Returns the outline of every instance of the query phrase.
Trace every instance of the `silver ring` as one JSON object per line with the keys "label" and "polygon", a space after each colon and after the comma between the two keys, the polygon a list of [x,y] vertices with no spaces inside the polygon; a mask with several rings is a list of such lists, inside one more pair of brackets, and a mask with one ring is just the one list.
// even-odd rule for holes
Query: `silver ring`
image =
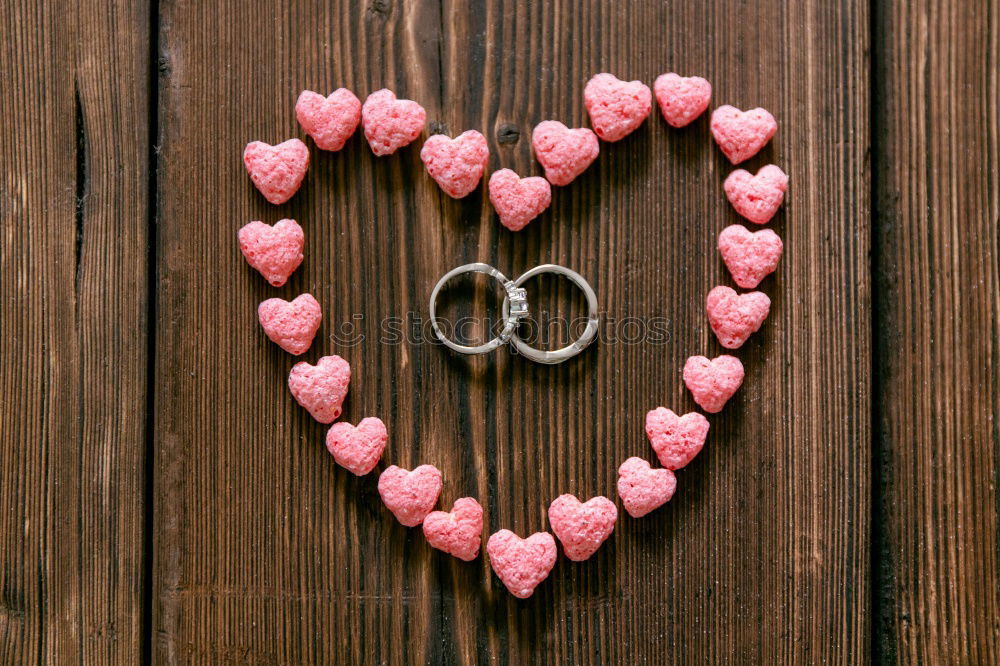
{"label": "silver ring", "polygon": [[[588,307],[588,319],[586,327],[581,337],[566,347],[552,351],[538,350],[526,344],[515,332],[510,341],[519,353],[533,361],[545,364],[558,364],[577,355],[593,342],[598,331],[598,305],[596,295],[589,283],[578,273],[562,266],[551,264],[544,264],[531,269],[520,276],[512,283],[519,288],[526,280],[543,273],[552,273],[562,275],[575,284],[586,296]],[[506,298],[502,306],[503,317],[507,317],[509,304]]]}
{"label": "silver ring", "polygon": [[[484,263],[472,263],[455,268],[443,276],[435,286],[430,296],[429,311],[432,328],[439,340],[452,350],[465,354],[480,354],[492,351],[509,341],[517,328],[519,320],[528,313],[525,290],[518,287],[495,268]],[[441,288],[454,277],[471,272],[482,273],[494,278],[502,284],[506,293],[503,317],[506,321],[503,329],[497,337],[483,344],[476,346],[461,345],[447,338],[439,326],[436,316],[436,301]],[[506,306],[508,302],[514,305],[511,309]]]}
{"label": "silver ring", "polygon": [[[562,266],[551,264],[544,264],[531,269],[512,281],[495,268],[483,263],[472,263],[455,268],[443,276],[434,287],[430,296],[429,311],[432,328],[439,340],[452,350],[465,354],[481,354],[497,349],[500,345],[511,342],[520,354],[533,361],[545,364],[557,364],[577,355],[593,342],[596,337],[599,323],[597,297],[590,284],[578,273]],[[555,351],[542,351],[529,346],[515,333],[520,321],[529,313],[526,292],[521,286],[527,280],[541,273],[552,273],[562,275],[567,278],[583,291],[588,303],[588,321],[582,336],[571,344]],[[447,338],[439,326],[436,315],[436,301],[441,288],[454,277],[471,272],[477,272],[491,276],[502,284],[506,294],[502,306],[502,315],[504,327],[499,335],[486,343],[476,346],[461,345]]]}

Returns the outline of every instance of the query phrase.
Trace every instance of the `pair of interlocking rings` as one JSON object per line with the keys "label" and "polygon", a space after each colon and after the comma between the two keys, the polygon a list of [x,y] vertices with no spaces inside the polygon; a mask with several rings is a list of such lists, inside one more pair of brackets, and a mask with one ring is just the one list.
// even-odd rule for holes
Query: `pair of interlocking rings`
{"label": "pair of interlocking rings", "polygon": [[[522,355],[535,362],[546,364],[558,364],[575,356],[585,349],[595,338],[598,330],[598,307],[596,295],[589,283],[579,274],[565,267],[553,264],[543,264],[530,269],[514,280],[510,280],[494,267],[484,263],[472,263],[452,269],[438,281],[430,296],[429,311],[433,331],[443,344],[453,350],[465,354],[482,354],[492,351],[509,342]],[[520,286],[529,279],[543,273],[552,273],[564,276],[581,289],[586,297],[588,306],[588,321],[581,337],[566,347],[552,351],[544,351],[529,346],[517,333],[520,320],[528,315],[529,310],[526,290]],[[447,337],[439,326],[436,314],[436,301],[443,286],[452,279],[466,273],[482,273],[500,281],[506,293],[502,306],[503,329],[494,339],[477,346],[468,346],[457,343]]]}

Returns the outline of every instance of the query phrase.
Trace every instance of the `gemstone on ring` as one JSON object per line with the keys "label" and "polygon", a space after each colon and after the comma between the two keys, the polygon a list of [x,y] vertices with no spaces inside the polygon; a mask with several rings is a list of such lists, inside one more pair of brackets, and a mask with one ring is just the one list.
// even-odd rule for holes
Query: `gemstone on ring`
{"label": "gemstone on ring", "polygon": [[510,303],[510,315],[520,319],[528,315],[529,311],[527,300],[527,293],[525,289],[518,287],[512,281],[504,284],[507,293],[507,297]]}

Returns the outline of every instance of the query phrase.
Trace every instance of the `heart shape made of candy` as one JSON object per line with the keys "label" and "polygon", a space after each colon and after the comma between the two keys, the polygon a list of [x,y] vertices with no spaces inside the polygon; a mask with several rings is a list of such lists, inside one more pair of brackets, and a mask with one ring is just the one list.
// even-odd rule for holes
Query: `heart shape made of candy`
{"label": "heart shape made of candy", "polygon": [[379,477],[378,490],[383,502],[404,526],[411,527],[421,524],[424,519],[433,509],[438,499],[442,486],[442,475],[436,467],[424,464],[410,471],[394,465],[386,469]]}
{"label": "heart shape made of candy", "polygon": [[646,414],[645,432],[663,468],[674,471],[685,467],[703,448],[709,429],[709,422],[703,415],[693,412],[679,416],[670,409],[659,407]]}
{"label": "heart shape made of candy", "polygon": [[695,76],[689,77],[682,77],[675,73],[668,73],[659,76],[654,83],[654,93],[663,116],[667,123],[676,128],[684,127],[691,123],[706,110],[711,100],[712,88],[710,83],[702,77]]}
{"label": "heart shape made of candy", "polygon": [[321,357],[315,366],[305,362],[297,363],[290,371],[288,381],[289,388],[296,401],[310,413],[314,419],[323,424],[330,424],[340,416],[343,402],[346,397],[351,377],[351,369],[349,363],[338,355]]}
{"label": "heart shape made of candy", "polygon": [[[532,148],[546,176],[521,178],[509,168],[496,171],[489,180],[489,197],[504,227],[517,232],[548,208],[552,200],[551,185],[568,185],[592,164],[600,152],[599,139],[616,142],[638,129],[651,111],[652,93],[646,85],[604,73],[593,76],[585,88],[584,102],[594,129],[569,128],[557,121],[542,121],[532,132]],[[557,558],[556,537],[571,561],[588,560],[613,533],[619,514],[615,503],[601,495],[584,502],[566,493],[549,504],[548,515],[553,534],[541,531],[523,539],[505,528],[489,536],[486,548],[492,568],[514,597],[527,598],[549,574]],[[389,90],[376,91],[362,103],[343,87],[328,96],[303,90],[295,106],[298,122],[321,150],[340,151],[360,124],[375,155],[389,155],[419,138],[426,124],[426,112],[416,101],[399,99]],[[442,490],[442,474],[436,467],[424,464],[411,471],[392,465],[380,474],[377,487],[384,503],[404,527],[420,526],[430,546],[467,562],[479,556],[484,519],[484,509],[474,497],[458,498],[450,511],[433,511]],[[626,511],[634,518],[645,515],[671,500],[678,484],[674,471],[686,467],[703,448],[710,423],[699,413],[679,415],[661,406],[646,415],[646,433],[663,469],[653,469],[647,461],[633,456],[619,466],[617,489]],[[490,156],[487,139],[471,129],[453,139],[440,133],[429,137],[419,153],[427,171],[446,194],[463,199],[480,185]],[[273,226],[254,221],[239,230],[240,249],[247,261],[274,286],[284,285],[303,260],[304,233],[295,220],[282,220]],[[285,203],[299,188],[309,164],[309,150],[301,140],[293,139],[274,146],[254,140],[244,149],[244,163],[257,189],[273,204]],[[351,366],[339,356],[325,356],[315,364],[297,363],[287,379],[292,396],[318,421],[329,424],[340,417],[351,379]],[[739,287],[752,288],[775,269],[783,250],[780,238],[768,229],[754,234],[734,224],[719,234],[719,252]],[[759,291],[743,295],[721,285],[707,294],[706,309],[711,327],[723,346],[737,349],[759,328],[769,312],[770,299]],[[289,302],[274,297],[259,304],[258,317],[267,336],[293,355],[309,350],[323,317],[319,303],[308,293]],[[713,112],[709,127],[722,152],[735,164],[754,156],[775,135],[777,125],[770,113],[760,108],[745,112],[724,105]],[[789,178],[778,166],[768,164],[753,175],[739,168],[726,179],[723,190],[736,211],[752,223],[765,224],[782,204]],[[360,477],[376,469],[389,439],[383,421],[369,416],[356,425],[342,422],[330,426],[325,442],[336,463]],[[726,355],[710,360],[700,355],[688,358],[682,375],[697,404],[708,413],[718,413],[743,382],[744,372],[740,359]],[[653,88],[665,122],[674,127],[686,127],[707,109],[713,89],[707,80],[670,73],[659,76]]]}
{"label": "heart shape made of candy", "polygon": [[777,124],[772,114],[762,107],[744,111],[729,105],[724,105],[717,108],[711,116],[710,128],[714,138],[720,148],[732,164],[738,164],[754,156],[767,144],[777,131]]}
{"label": "heart shape made of candy", "polygon": [[788,183],[788,176],[776,165],[763,166],[754,176],[744,169],[737,169],[728,176],[724,182],[724,190],[728,199],[736,211],[742,216],[753,223],[761,225],[769,222],[783,202]]}
{"label": "heart shape made of candy", "polygon": [[271,298],[258,305],[258,318],[266,336],[287,352],[294,355],[300,355],[309,349],[322,320],[322,311],[320,305],[311,294],[305,293],[289,302],[279,298]]}
{"label": "heart shape made of candy", "polygon": [[760,328],[769,313],[771,302],[768,296],[762,292],[756,291],[744,294],[739,294],[728,286],[717,286],[710,291],[706,299],[706,311],[710,325],[722,346],[732,350],[742,346],[750,336]]}
{"label": "heart shape made of candy", "polygon": [[718,413],[741,386],[745,375],[743,366],[738,358],[728,355],[723,355],[710,360],[703,356],[693,356],[688,358],[683,369],[683,377],[685,384],[693,396],[696,403],[708,413]]}
{"label": "heart shape made of candy", "polygon": [[491,535],[487,543],[487,550],[491,567],[513,596],[523,599],[529,598],[540,583],[546,579],[555,564],[557,557],[557,548],[553,536],[546,532],[535,533],[526,538],[522,539],[510,530],[503,529]]}
{"label": "heart shape made of candy", "polygon": [[567,185],[589,167],[597,157],[600,151],[597,137],[591,129],[583,128],[569,129],[560,122],[550,120],[539,123],[534,129],[532,135],[532,145],[536,158],[545,170],[545,176],[551,184],[559,186]]}
{"label": "heart shape made of candy", "polygon": [[573,561],[583,561],[590,558],[611,534],[615,525],[618,513],[615,504],[606,497],[598,496],[582,502],[572,494],[565,494],[558,497],[551,503],[548,511],[549,521],[553,532],[562,544],[566,556]]}
{"label": "heart shape made of candy", "polygon": [[488,184],[490,201],[496,210],[503,226],[512,231],[519,231],[548,208],[551,202],[551,186],[545,178],[537,177],[520,178],[515,172],[509,169],[501,169],[492,174]]}
{"label": "heart shape made of candy", "polygon": [[421,149],[420,156],[428,172],[446,194],[456,199],[462,199],[477,188],[485,170],[489,155],[489,151],[485,137],[477,131],[469,130],[452,139],[442,134],[435,134],[428,138]]}
{"label": "heart shape made of candy", "polygon": [[250,222],[239,230],[238,237],[241,252],[250,266],[257,270],[272,286],[279,287],[284,285],[292,273],[296,270],[303,260],[304,236],[303,230],[295,220],[283,219],[272,226],[259,221]]}
{"label": "heart shape made of candy", "polygon": [[456,499],[450,512],[432,511],[423,520],[422,528],[426,539],[433,548],[443,551],[465,561],[471,561],[479,555],[483,525],[483,508],[476,499],[469,497]]}
{"label": "heart shape made of candy", "polygon": [[359,422],[357,426],[344,422],[336,422],[329,430],[326,437],[326,448],[338,464],[359,477],[371,472],[379,462],[388,440],[388,433],[385,425],[378,417],[366,417]]}
{"label": "heart shape made of candy", "polygon": [[272,204],[282,204],[289,200],[298,190],[304,178],[309,165],[309,150],[300,139],[291,139],[276,145],[272,145],[259,141],[249,142],[244,150],[243,159],[245,167],[253,183],[260,193]]}
{"label": "heart shape made of candy", "polygon": [[397,99],[394,93],[386,88],[369,95],[362,107],[361,122],[365,136],[374,154],[378,156],[390,155],[418,138],[426,123],[426,112],[420,104],[411,100]]}
{"label": "heart shape made of candy", "polygon": [[331,151],[339,151],[356,130],[361,118],[361,102],[349,89],[340,88],[326,97],[312,91],[303,91],[296,102],[295,109],[297,119],[302,128],[314,141],[320,150]]}
{"label": "heart shape made of candy", "polygon": [[653,469],[647,461],[638,457],[631,457],[622,463],[618,470],[617,491],[627,512],[634,518],[639,518],[660,507],[671,499],[676,489],[677,483],[676,477],[672,471],[665,468]]}
{"label": "heart shape made of candy", "polygon": [[718,248],[724,262],[737,285],[746,289],[756,288],[765,277],[776,270],[783,251],[783,244],[779,236],[769,228],[756,232],[751,232],[741,225],[731,225],[721,232],[718,239]]}
{"label": "heart shape made of candy", "polygon": [[650,113],[652,96],[649,88],[640,81],[623,81],[608,73],[601,73],[592,77],[585,86],[584,101],[594,131],[600,139],[609,142],[619,141],[637,129]]}

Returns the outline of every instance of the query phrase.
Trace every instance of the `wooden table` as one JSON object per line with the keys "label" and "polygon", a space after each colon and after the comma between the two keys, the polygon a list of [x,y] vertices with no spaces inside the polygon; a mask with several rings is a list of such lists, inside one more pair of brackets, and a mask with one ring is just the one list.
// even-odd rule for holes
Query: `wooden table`
{"label": "wooden table", "polygon": [[[808,663],[886,661],[987,664],[1000,662],[1000,282],[999,5],[995,0],[556,2],[169,0],[7,0],[0,4],[0,351],[0,663],[472,663]],[[358,134],[336,155],[316,152],[304,188],[287,206],[271,207],[253,189],[239,159],[245,142],[302,136],[292,109],[299,90],[349,87],[361,96],[385,86],[426,106],[429,131],[482,130],[491,145],[490,167],[537,174],[529,131],[544,118],[585,126],[582,87],[599,70],[645,81],[670,70],[707,76],[716,104],[767,107],[779,120],[779,134],[749,168],[775,162],[790,174],[789,197],[772,224],[787,248],[778,273],[762,283],[774,306],[765,327],[740,351],[748,381],[713,425],[704,453],[679,474],[679,490],[669,506],[639,521],[623,516],[613,538],[586,564],[562,560],[529,601],[512,599],[481,558],[467,565],[437,551],[391,518],[378,499],[375,475],[357,479],[335,465],[323,445],[325,430],[293,402],[284,383],[293,359],[264,338],[254,318],[258,301],[310,291],[326,309],[322,330],[306,361],[334,352],[349,358],[355,373],[343,418],[383,417],[392,434],[383,465],[433,463],[444,471],[443,505],[470,494],[486,506],[486,532],[547,530],[546,506],[559,493],[614,496],[617,465],[629,455],[650,456],[642,418],[655,405],[694,410],[679,374],[687,355],[722,353],[704,320],[703,295],[729,280],[714,248],[718,230],[737,221],[720,188],[731,167],[710,141],[706,116],[676,132],[655,113],[633,137],[603,147],[597,163],[571,186],[557,189],[551,210],[518,235],[501,228],[481,191],[460,202],[446,198],[422,170],[416,146],[376,159]],[[541,367],[504,352],[467,360],[421,340],[389,345],[379,335],[389,317],[426,317],[426,295],[446,269],[478,259],[515,274],[541,262],[559,262],[588,276],[598,292],[606,337],[575,361]],[[245,221],[295,217],[307,230],[306,262],[285,288],[272,289],[242,261],[234,233]],[[529,283],[541,310],[573,314],[581,308],[564,282]],[[628,320],[665,322],[662,339],[627,340]],[[485,282],[468,291],[476,314],[496,307]]]}

